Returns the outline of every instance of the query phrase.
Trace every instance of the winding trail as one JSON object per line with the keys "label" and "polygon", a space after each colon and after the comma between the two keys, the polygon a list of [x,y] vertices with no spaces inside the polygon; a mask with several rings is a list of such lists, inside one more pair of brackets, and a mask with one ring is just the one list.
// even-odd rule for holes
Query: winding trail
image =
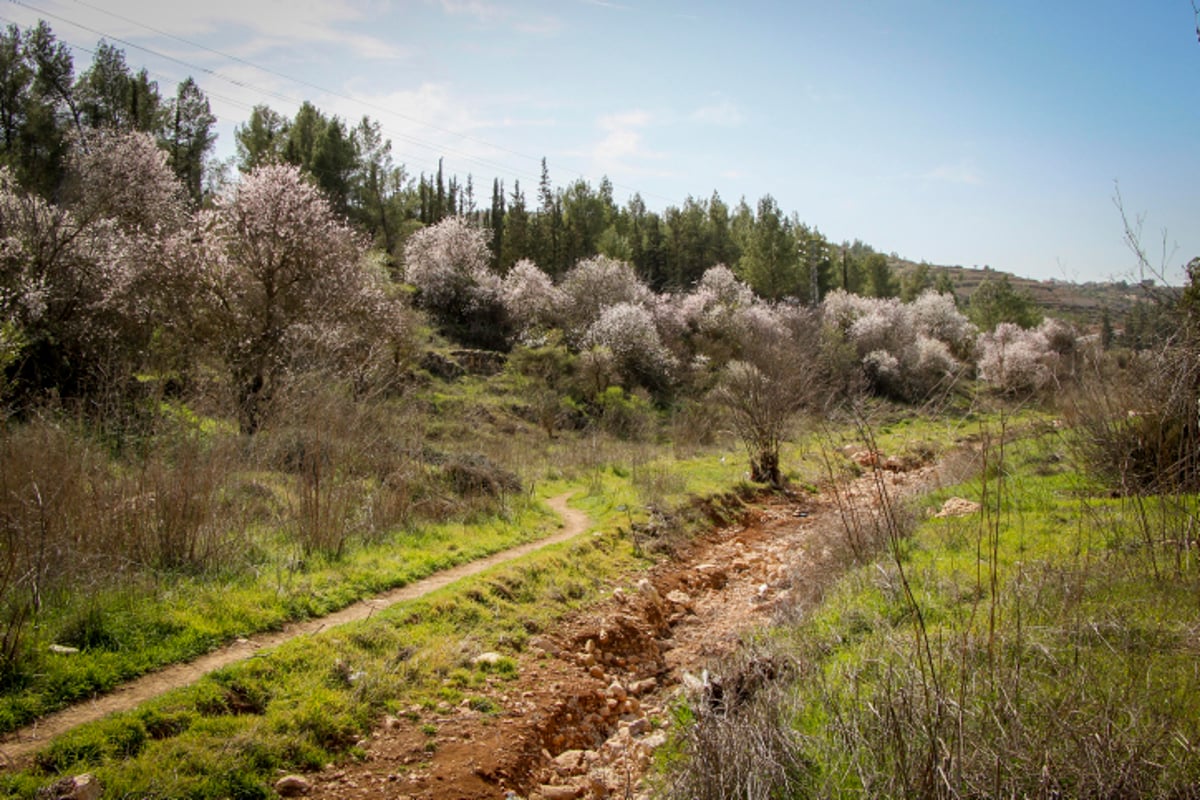
{"label": "winding trail", "polygon": [[550,536],[495,553],[489,556],[441,571],[425,578],[356,603],[324,617],[289,624],[279,631],[263,633],[244,638],[190,661],[171,665],[124,684],[109,693],[50,714],[30,725],[0,737],[0,770],[17,766],[60,734],[113,713],[131,710],[140,704],[174,689],[191,684],[210,672],[248,658],[264,649],[271,648],[297,637],[311,634],[347,623],[364,619],[397,603],[417,599],[466,577],[473,576],[490,568],[525,556],[542,548],[565,541],[585,531],[589,523],[587,515],[568,506],[571,492],[547,499],[546,504],[562,518],[562,527]]}

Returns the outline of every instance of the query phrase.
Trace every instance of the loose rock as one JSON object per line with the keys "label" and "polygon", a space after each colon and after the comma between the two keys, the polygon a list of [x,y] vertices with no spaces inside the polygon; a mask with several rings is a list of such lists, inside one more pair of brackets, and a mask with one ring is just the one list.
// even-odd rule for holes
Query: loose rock
{"label": "loose rock", "polygon": [[978,512],[981,508],[980,504],[960,497],[953,497],[946,500],[940,511],[934,517],[943,518],[962,516],[967,516]]}
{"label": "loose rock", "polygon": [[39,793],[39,797],[45,797],[51,800],[99,800],[102,794],[102,787],[96,778],[90,773],[85,773],[80,775],[62,779]]}
{"label": "loose rock", "polygon": [[275,791],[282,797],[296,797],[306,795],[312,790],[312,783],[303,777],[298,775],[288,775],[277,781],[274,786]]}

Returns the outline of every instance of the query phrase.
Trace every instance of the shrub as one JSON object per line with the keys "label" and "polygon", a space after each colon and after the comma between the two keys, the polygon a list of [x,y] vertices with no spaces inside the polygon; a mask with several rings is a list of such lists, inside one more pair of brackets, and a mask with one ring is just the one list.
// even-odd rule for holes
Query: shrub
{"label": "shrub", "polygon": [[596,396],[594,400],[600,425],[607,432],[619,438],[629,440],[642,440],[654,427],[654,411],[648,399],[644,396],[637,393],[626,393],[620,386],[611,386]]}
{"label": "shrub", "polygon": [[510,471],[499,467],[482,454],[472,453],[455,457],[442,466],[442,470],[450,486],[455,493],[463,497],[485,496],[498,498],[507,494],[520,492],[523,488],[519,477]]}
{"label": "shrub", "polygon": [[790,672],[784,656],[767,652],[759,645],[725,660],[693,688],[672,745],[682,759],[671,766],[663,780],[662,795],[672,800],[724,800],[729,797],[762,800],[777,797],[802,796],[810,768],[803,756],[800,736],[790,728],[791,709],[787,679]]}
{"label": "shrub", "polygon": [[983,334],[980,338],[981,357],[979,363],[980,378],[990,383],[998,390],[1010,395],[1028,395],[1045,389],[1055,377],[1054,363],[1058,355],[1051,350],[1045,336],[1038,330],[1028,330],[1010,322],[1000,322],[992,332]]}
{"label": "shrub", "polygon": [[641,385],[652,390],[662,390],[670,383],[674,360],[662,343],[649,311],[644,307],[623,302],[605,308],[583,337],[584,347],[603,347],[613,354],[614,364],[628,386]]}
{"label": "shrub", "polygon": [[601,256],[581,260],[565,274],[560,287],[566,299],[564,310],[564,328],[572,344],[581,345],[589,329],[598,321],[605,309],[620,304],[639,306],[645,305],[651,299],[651,292],[637,276],[632,266],[625,262]]}
{"label": "shrub", "polygon": [[565,294],[555,286],[549,276],[528,259],[522,259],[515,264],[503,278],[499,291],[499,299],[509,322],[518,338],[529,342],[537,333],[557,326],[560,313],[567,301]]}
{"label": "shrub", "polygon": [[1134,354],[1126,367],[1117,372],[1111,367],[1097,369],[1075,394],[1067,410],[1079,436],[1075,438],[1081,460],[1115,490],[1125,494],[1158,493],[1200,490],[1200,420],[1196,414],[1200,404],[1200,360],[1189,347],[1170,346]]}

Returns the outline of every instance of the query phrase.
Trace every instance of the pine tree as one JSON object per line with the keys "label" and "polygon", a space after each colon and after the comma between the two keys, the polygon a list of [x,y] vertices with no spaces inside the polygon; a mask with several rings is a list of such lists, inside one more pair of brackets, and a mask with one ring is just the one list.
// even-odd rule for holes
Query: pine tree
{"label": "pine tree", "polygon": [[524,194],[521,189],[519,181],[514,181],[510,202],[504,216],[499,268],[502,273],[507,273],[517,261],[527,258],[534,259],[531,225]]}
{"label": "pine tree", "polygon": [[56,195],[63,181],[68,129],[78,119],[73,99],[73,65],[69,50],[55,39],[48,26],[44,22],[23,33],[15,24],[0,33],[0,165],[8,166],[23,187],[48,198]]}
{"label": "pine tree", "polygon": [[788,219],[783,216],[772,196],[766,194],[759,202],[756,215],[739,266],[740,277],[764,299],[778,300],[788,297],[805,298],[809,293],[805,279],[807,275],[801,267],[799,250]]}
{"label": "pine tree", "polygon": [[493,271],[502,272],[502,256],[504,244],[505,208],[503,185],[498,178],[493,180],[493,187],[491,205],[488,214],[487,224],[491,231],[491,267]]}
{"label": "pine tree", "polygon": [[563,274],[569,266],[563,256],[563,217],[561,197],[554,189],[550,181],[546,159],[543,157],[541,164],[541,175],[538,194],[540,206],[535,225],[538,262],[549,275],[556,276]]}
{"label": "pine tree", "polygon": [[185,186],[194,204],[199,204],[201,200],[205,159],[211,150],[216,138],[213,128],[216,122],[207,98],[191,77],[179,84],[176,95],[170,106],[171,125],[165,138],[171,167]]}
{"label": "pine tree", "polygon": [[241,172],[247,173],[258,167],[281,162],[285,146],[290,136],[290,123],[284,116],[261,104],[254,107],[247,122],[237,127],[234,134],[237,153],[238,167]]}

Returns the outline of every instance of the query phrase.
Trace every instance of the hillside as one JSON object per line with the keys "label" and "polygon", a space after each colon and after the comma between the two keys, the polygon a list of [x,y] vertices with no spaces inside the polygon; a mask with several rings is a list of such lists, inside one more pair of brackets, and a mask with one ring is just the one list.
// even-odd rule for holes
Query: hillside
{"label": "hillside", "polygon": [[[1100,324],[1103,310],[1107,308],[1113,320],[1119,320],[1137,305],[1174,292],[1174,288],[1158,285],[1152,280],[1140,284],[1127,281],[1091,281],[1082,283],[1053,279],[1044,281],[1023,277],[987,267],[979,268],[956,266],[930,265],[931,275],[935,281],[942,274],[948,275],[954,287],[957,300],[962,305],[985,279],[1007,276],[1015,290],[1028,294],[1047,315],[1073,322],[1085,328],[1097,328]],[[888,262],[899,278],[920,266],[915,262],[896,257]]]}

